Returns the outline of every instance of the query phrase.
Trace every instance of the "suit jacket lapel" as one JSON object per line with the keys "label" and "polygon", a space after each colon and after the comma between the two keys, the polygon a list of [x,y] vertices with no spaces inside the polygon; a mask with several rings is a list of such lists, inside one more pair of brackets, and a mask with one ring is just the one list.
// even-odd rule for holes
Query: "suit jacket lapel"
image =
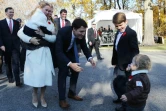
{"label": "suit jacket lapel", "polygon": [[59,22],[58,27],[59,30],[61,27],[60,18],[58,18],[58,24]]}
{"label": "suit jacket lapel", "polygon": [[6,30],[7,29],[9,33],[11,33],[6,19],[3,20],[4,26],[6,26]]}
{"label": "suit jacket lapel", "polygon": [[67,37],[68,44],[67,45],[68,48],[70,46],[72,37],[72,27],[69,27],[69,31],[70,29],[69,33],[70,31],[69,36],[65,36]]}
{"label": "suit jacket lapel", "polygon": [[125,31],[126,34],[126,30],[127,31],[129,27],[127,25],[126,28],[122,35],[121,36],[119,42],[122,41],[120,40],[126,36],[126,35],[127,34],[123,35]]}
{"label": "suit jacket lapel", "polygon": [[13,22],[13,27],[12,34],[15,30],[15,25],[16,25],[14,20],[12,18]]}

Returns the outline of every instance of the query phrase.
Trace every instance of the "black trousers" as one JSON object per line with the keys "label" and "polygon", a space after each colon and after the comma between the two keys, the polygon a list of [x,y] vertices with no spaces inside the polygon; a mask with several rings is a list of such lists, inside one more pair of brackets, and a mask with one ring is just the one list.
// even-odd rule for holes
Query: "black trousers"
{"label": "black trousers", "polygon": [[26,56],[26,49],[24,48],[21,49],[20,58],[20,67],[21,71],[24,71],[24,67]]}
{"label": "black trousers", "polygon": [[0,48],[0,73],[2,73],[3,60],[3,52]]}
{"label": "black trousers", "polygon": [[[66,98],[66,80],[69,69],[69,67],[65,66],[63,68],[59,68],[58,79],[58,88],[59,96],[59,100],[65,100]],[[76,96],[76,88],[77,80],[79,75],[80,74],[74,71],[75,70],[70,69],[71,72],[70,83],[69,89],[69,93],[74,96],[75,94]]]}
{"label": "black trousers", "polygon": [[[119,74],[117,74],[116,78],[113,80],[113,86],[114,90],[118,97],[119,100],[121,98],[121,94],[122,96],[125,92],[126,94],[126,83],[128,80],[129,75],[130,77],[131,72],[124,71],[117,71],[120,70],[118,67],[115,67],[114,72],[115,73],[119,73]],[[121,74],[120,73],[122,73],[123,72],[124,74],[125,75]]]}
{"label": "black trousers", "polygon": [[20,83],[19,70],[19,59],[20,61],[19,56],[20,55],[19,51],[18,51],[14,49],[13,48],[12,52],[5,52],[5,56],[3,57],[5,57],[5,61],[6,73],[8,78],[13,78],[13,73],[15,78],[16,84]]}
{"label": "black trousers", "polygon": [[100,59],[101,57],[99,50],[99,45],[98,41],[95,41],[94,44],[93,43],[91,47],[89,44],[89,48],[91,55],[92,53],[93,47],[94,47],[97,57],[97,59]]}

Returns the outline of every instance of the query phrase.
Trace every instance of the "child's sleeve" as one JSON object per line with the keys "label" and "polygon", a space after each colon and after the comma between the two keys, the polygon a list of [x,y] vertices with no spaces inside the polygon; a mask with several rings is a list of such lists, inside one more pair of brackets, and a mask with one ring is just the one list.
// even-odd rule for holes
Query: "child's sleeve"
{"label": "child's sleeve", "polygon": [[39,12],[38,11],[36,12],[35,13],[32,17],[31,20],[32,20],[34,24],[36,24],[38,28],[40,28],[44,34],[52,35],[52,32],[47,29],[47,23],[48,25],[47,18],[44,14],[45,13]]}
{"label": "child's sleeve", "polygon": [[30,43],[30,39],[33,38],[29,36],[25,34],[24,35],[23,28],[25,27],[22,27],[18,32],[17,34],[20,39],[26,43]]}
{"label": "child's sleeve", "polygon": [[136,81],[133,81],[133,83],[135,87],[134,89],[124,95],[126,95],[128,101],[129,101],[136,98],[140,95],[142,94],[143,90],[143,84],[141,80],[137,79]]}

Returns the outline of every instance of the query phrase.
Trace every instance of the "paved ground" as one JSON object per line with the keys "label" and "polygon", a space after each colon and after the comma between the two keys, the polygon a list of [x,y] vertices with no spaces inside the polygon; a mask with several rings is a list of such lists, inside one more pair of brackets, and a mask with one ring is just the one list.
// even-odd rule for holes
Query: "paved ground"
{"label": "paved ground", "polygon": [[[90,65],[90,64],[86,62],[84,56],[81,56],[80,61],[81,61],[81,65],[84,69],[84,71],[80,73],[77,88],[78,95],[84,98],[84,101],[80,102],[78,102],[71,100],[67,98],[67,101],[71,104],[71,108],[67,111],[114,111],[114,107],[118,106],[112,103],[113,98],[117,98],[116,97],[113,91],[112,91],[110,83],[112,82],[113,75],[112,74],[113,67],[111,65],[111,61],[112,51],[108,49],[104,49],[102,50],[101,51],[102,55],[105,59],[102,61],[97,61],[97,66],[94,70]],[[46,93],[46,99],[48,104],[47,108],[42,108],[40,104],[38,108],[34,108],[31,103],[31,98],[32,88],[28,86],[25,86],[21,88],[15,87],[15,84],[9,84],[7,80],[0,80],[0,111],[55,111],[63,111],[63,110],[59,108],[58,104],[57,87],[57,76],[53,76],[53,85],[52,87],[48,87]],[[156,51],[152,51],[154,52],[141,52],[141,53],[149,55],[152,60],[153,64],[152,70],[150,71],[149,76],[151,83],[151,89],[145,110],[146,111],[166,111],[166,76],[166,51],[162,52]],[[0,75],[0,78],[5,75],[3,74],[4,75]],[[95,53],[94,55],[95,59],[96,61]]]}

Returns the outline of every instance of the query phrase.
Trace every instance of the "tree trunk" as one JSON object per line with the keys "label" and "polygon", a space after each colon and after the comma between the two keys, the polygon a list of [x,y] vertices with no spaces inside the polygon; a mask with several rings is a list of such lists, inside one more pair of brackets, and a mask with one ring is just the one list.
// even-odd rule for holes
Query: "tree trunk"
{"label": "tree trunk", "polygon": [[114,0],[114,9],[116,9],[116,0]]}
{"label": "tree trunk", "polygon": [[119,3],[119,0],[117,0],[117,3],[120,10],[121,8],[121,7]]}
{"label": "tree trunk", "polygon": [[154,38],[154,33],[153,18],[153,10],[149,9],[152,7],[149,7],[148,3],[149,5],[149,1],[147,1],[149,0],[145,1],[144,8],[145,6],[145,10],[144,21],[145,25],[143,26],[145,26],[144,33],[144,39],[142,45],[155,45]]}

